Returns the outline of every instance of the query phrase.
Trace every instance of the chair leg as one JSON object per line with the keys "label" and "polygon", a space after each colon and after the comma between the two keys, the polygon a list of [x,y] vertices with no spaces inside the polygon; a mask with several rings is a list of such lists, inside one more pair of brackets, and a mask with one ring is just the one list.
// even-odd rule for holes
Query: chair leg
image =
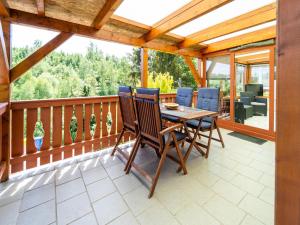
{"label": "chair leg", "polygon": [[215,126],[217,130],[219,138],[220,138],[220,142],[221,142],[223,149],[225,147],[223,139],[219,128],[216,121],[215,122]]}
{"label": "chair leg", "polygon": [[124,170],[126,171],[126,173],[127,175],[130,171],[132,163],[133,162],[135,158],[141,142],[141,140],[140,136],[138,136],[135,144],[132,150],[132,152],[131,152],[128,160]]}
{"label": "chair leg", "polygon": [[175,146],[177,153],[177,154],[179,158],[180,164],[183,170],[185,176],[187,173],[187,171],[183,157],[178,145],[176,138],[177,137],[173,134],[175,133],[171,133],[171,134],[173,138],[174,144],[175,142]]}
{"label": "chair leg", "polygon": [[118,137],[116,144],[111,154],[111,156],[114,156],[115,152],[116,152],[117,148],[121,141],[125,131],[124,127]]}
{"label": "chair leg", "polygon": [[165,160],[168,152],[170,148],[169,149],[169,145],[171,141],[171,137],[170,136],[167,142],[163,151],[163,155],[162,153],[161,158],[159,162],[158,169],[157,167],[156,173],[154,177],[152,185],[150,189],[150,191],[148,197],[149,198],[151,198],[153,195],[156,185],[157,184],[160,173]]}
{"label": "chair leg", "polygon": [[206,155],[205,153],[205,158],[208,158],[210,148],[212,135],[213,127],[213,123],[212,123],[209,133],[208,141]]}

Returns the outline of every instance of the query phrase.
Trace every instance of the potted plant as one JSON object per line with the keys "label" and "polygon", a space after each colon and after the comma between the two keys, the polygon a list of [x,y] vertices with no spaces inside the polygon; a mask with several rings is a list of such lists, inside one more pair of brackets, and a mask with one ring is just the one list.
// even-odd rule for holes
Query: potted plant
{"label": "potted plant", "polygon": [[41,148],[43,143],[44,132],[43,125],[41,121],[40,121],[36,122],[36,123],[33,135],[34,141],[35,146],[38,151],[40,151]]}

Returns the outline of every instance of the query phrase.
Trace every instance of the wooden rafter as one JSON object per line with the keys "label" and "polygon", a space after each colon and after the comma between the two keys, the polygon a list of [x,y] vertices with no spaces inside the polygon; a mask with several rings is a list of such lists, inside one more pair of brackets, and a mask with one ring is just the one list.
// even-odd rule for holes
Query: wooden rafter
{"label": "wooden rafter", "polygon": [[7,17],[10,15],[9,11],[4,4],[3,1],[0,1],[0,16]]}
{"label": "wooden rafter", "polygon": [[171,14],[160,21],[153,25],[153,29],[148,33],[143,36],[144,40],[148,42],[184,24],[194,19],[212,11],[213,10],[226,4],[232,1],[233,0],[194,0],[192,1]]}
{"label": "wooden rafter", "polygon": [[193,64],[192,58],[187,56],[183,56],[183,57],[191,72],[198,86],[202,85],[201,84],[201,81],[200,74],[195,67],[194,62]]}
{"label": "wooden rafter", "polygon": [[136,46],[141,47],[145,47],[174,54],[178,54],[191,56],[196,57],[201,57],[201,52],[187,49],[180,49],[176,46],[163,44],[152,42],[147,43],[140,38],[129,37],[125,35],[105,30],[105,29],[96,30],[92,27],[77,24],[56,19],[45,17],[39,17],[34,14],[19,11],[15,10],[11,10],[11,17],[5,19],[13,23],[15,23],[33,26],[62,32],[67,32],[87,37],[96,39],[116,42],[124,44]]}
{"label": "wooden rafter", "polygon": [[97,15],[93,22],[93,26],[97,29],[100,29],[109,19],[114,12],[119,6],[122,2],[124,0],[107,0],[104,5],[100,11]]}
{"label": "wooden rafter", "polygon": [[252,32],[241,35],[221,41],[210,44],[208,46],[206,49],[204,49],[202,53],[206,54],[209,53],[223,50],[239,46],[246,44],[257,42],[274,38],[276,38],[276,26],[272,26],[267,28],[262,29]]}
{"label": "wooden rafter", "polygon": [[45,16],[45,0],[36,0],[37,10],[37,14],[40,16]]}
{"label": "wooden rafter", "polygon": [[179,44],[179,48],[186,48],[199,43],[215,38],[228,34],[259,25],[268,22],[272,21],[276,19],[276,3],[273,3],[245,14],[226,21],[208,28],[190,35],[186,37],[186,40]]}
{"label": "wooden rafter", "polygon": [[17,79],[23,74],[36,64],[47,55],[58,47],[72,36],[72,34],[71,33],[61,32],[61,33],[47,43],[29,56],[14,67],[10,70],[10,81],[12,82]]}

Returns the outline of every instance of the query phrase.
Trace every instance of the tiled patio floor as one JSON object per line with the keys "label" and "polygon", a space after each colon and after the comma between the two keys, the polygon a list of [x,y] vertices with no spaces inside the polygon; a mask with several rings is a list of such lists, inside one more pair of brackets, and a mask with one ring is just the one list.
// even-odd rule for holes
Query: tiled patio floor
{"label": "tiled patio floor", "polygon": [[[92,225],[96,224],[131,225],[139,224],[148,225],[171,225],[175,224],[190,225],[273,225],[274,209],[274,161],[275,145],[271,141],[261,145],[253,144],[228,135],[226,130],[222,130],[226,148],[222,149],[218,143],[213,142],[210,156],[207,160],[199,156],[195,150],[192,158],[187,162],[188,175],[176,174],[176,166],[172,161],[167,160],[157,186],[154,196],[148,200],[148,190],[134,174],[125,175],[123,171],[124,165],[117,157],[110,157],[107,151],[98,153],[96,158],[86,159],[92,156],[88,156],[44,168],[45,169],[32,172],[38,175],[8,182],[0,185],[0,225],[21,225],[78,224]],[[138,158],[136,162],[144,162],[144,167],[150,170],[157,161],[154,153],[145,148]],[[145,162],[145,158],[151,160]]]}

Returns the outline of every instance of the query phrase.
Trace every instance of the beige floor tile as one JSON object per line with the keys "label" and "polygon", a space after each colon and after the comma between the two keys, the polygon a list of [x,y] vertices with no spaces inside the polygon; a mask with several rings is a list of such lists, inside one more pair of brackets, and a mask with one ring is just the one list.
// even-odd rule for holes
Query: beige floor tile
{"label": "beige floor tile", "polygon": [[32,191],[25,192],[23,198],[21,202],[20,212],[21,212],[30,208],[32,208],[43,203],[53,199],[55,198],[55,187],[54,183],[46,185],[45,185],[39,188],[31,190]]}
{"label": "beige floor tile", "polygon": [[82,193],[86,191],[82,178],[79,178],[74,180],[63,184],[56,187],[56,195],[57,203],[59,203],[75,196]]}
{"label": "beige floor tile", "polygon": [[209,166],[208,170],[218,176],[227,181],[228,181],[232,180],[234,176],[236,176],[237,173],[234,171],[226,168],[226,167],[219,165],[215,163],[211,163]]}
{"label": "beige floor tile", "polygon": [[127,211],[128,211],[128,208],[126,204],[119,193],[116,192],[103,198],[93,203],[93,207],[99,224],[102,225],[106,224],[110,222],[123,214]]}
{"label": "beige floor tile", "polygon": [[182,224],[187,225],[221,225],[221,223],[220,223],[199,206],[194,203],[188,205],[187,206],[176,214],[176,217],[178,221]]}
{"label": "beige floor tile", "polygon": [[230,152],[228,155],[228,157],[236,161],[241,164],[245,165],[249,165],[253,160],[253,159],[254,158],[250,157],[243,156],[234,152]]}
{"label": "beige floor tile", "polygon": [[24,193],[25,187],[24,183],[20,182],[16,182],[18,183],[12,183],[5,186],[0,192],[0,207],[5,205],[22,199]]}
{"label": "beige floor tile", "polygon": [[233,169],[240,174],[252,179],[256,181],[259,180],[263,173],[260,171],[248,166],[245,166],[241,164],[239,165]]}
{"label": "beige floor tile", "polygon": [[69,224],[72,225],[98,225],[98,224],[95,217],[94,213],[90,213],[77,220]]}
{"label": "beige floor tile", "polygon": [[84,161],[80,163],[80,170],[82,171],[86,171],[100,166],[102,167],[101,161],[99,157],[98,157]]}
{"label": "beige floor tile", "polygon": [[100,167],[96,167],[96,168],[88,170],[89,171],[83,171],[82,174],[83,179],[85,184],[87,185],[97,181],[106,177],[107,177],[107,174],[104,168]]}
{"label": "beige floor tile", "polygon": [[87,185],[87,190],[91,201],[94,202],[116,191],[116,188],[112,181],[111,181],[108,177],[101,180],[95,182],[89,185]]}
{"label": "beige floor tile", "polygon": [[268,188],[266,187],[263,191],[259,197],[262,201],[263,200],[268,203],[272,205],[274,205],[275,197],[275,193],[274,189]]}
{"label": "beige floor tile", "polygon": [[142,186],[128,193],[123,196],[126,202],[132,211],[135,216],[139,215],[141,213],[145,210],[152,206],[157,205],[158,203],[157,198],[156,200],[155,196],[150,199],[148,198],[149,190],[147,189],[143,186]]}
{"label": "beige floor tile", "polygon": [[264,225],[264,224],[260,222],[260,221],[249,215],[247,215],[241,224],[242,225]]}
{"label": "beige floor tile", "polygon": [[115,179],[114,182],[117,187],[119,191],[122,195],[127,193],[133,190],[142,185],[141,183],[134,175],[130,174],[129,175],[125,175],[121,177]]}
{"label": "beige floor tile", "polygon": [[150,207],[150,208],[146,210],[141,214],[137,217],[138,220],[141,225],[154,225],[152,224],[159,225],[179,225],[179,224],[176,220],[170,213],[168,210],[166,210],[163,206],[157,207],[159,206],[153,206],[155,207]]}
{"label": "beige floor tile", "polygon": [[30,209],[20,213],[18,218],[17,225],[47,225],[52,223],[55,222],[56,218],[55,213],[55,200],[52,200],[47,202]]}
{"label": "beige floor tile", "polygon": [[224,156],[220,155],[222,156],[217,157],[216,156],[213,160],[217,163],[229,169],[232,169],[237,166],[238,163],[234,160],[233,160],[228,157],[228,158],[223,155]]}
{"label": "beige floor tile", "polygon": [[7,205],[0,207],[0,225],[14,225],[16,224],[19,213],[20,201],[16,201]]}
{"label": "beige floor tile", "polygon": [[56,174],[56,185],[59,185],[70,181],[81,177],[80,169],[78,164],[74,164],[76,165],[70,165],[65,167],[59,168]]}
{"label": "beige floor tile", "polygon": [[270,188],[274,189],[275,187],[275,176],[272,176],[267,174],[263,174],[259,181],[261,183]]}
{"label": "beige floor tile", "polygon": [[111,225],[138,225],[138,224],[135,218],[129,210],[127,213],[126,213],[114,220],[110,223],[108,224]]}
{"label": "beige floor tile", "polygon": [[243,191],[230,183],[220,179],[212,188],[215,192],[227,200],[233,203],[234,204],[238,204],[241,200],[246,194],[246,193],[247,192]]}
{"label": "beige floor tile", "polygon": [[46,172],[41,174],[30,177],[25,180],[27,180],[27,184],[25,190],[27,191],[35,189],[48,184],[53,183],[54,183],[55,179],[55,176],[57,172],[58,171],[54,170],[52,171]]}
{"label": "beige floor tile", "polygon": [[275,167],[271,165],[265,163],[259,162],[261,161],[254,160],[250,165],[250,166],[267,174],[273,176],[275,175]]}
{"label": "beige floor tile", "polygon": [[211,215],[223,224],[226,225],[239,225],[240,223],[243,219],[245,215],[245,213],[235,205],[219,196],[218,197],[217,195],[208,201],[204,206],[204,207],[210,214]]}
{"label": "beige floor tile", "polygon": [[125,175],[124,169],[125,165],[123,164],[119,164],[106,168],[106,170],[108,174],[111,179],[115,179],[117,178]]}
{"label": "beige floor tile", "polygon": [[88,213],[92,211],[91,205],[88,198],[87,193],[83,193],[79,195],[63,202],[58,204],[57,207],[57,214],[58,222],[57,220],[58,225],[64,225],[76,220],[80,218]]}
{"label": "beige floor tile", "polygon": [[122,164],[121,160],[116,156],[112,156],[109,154],[104,154],[106,155],[102,155],[100,158],[102,164],[104,168],[108,168],[115,165],[120,164]]}
{"label": "beige floor tile", "polygon": [[257,196],[261,194],[263,189],[264,189],[264,185],[256,181],[253,181],[253,180],[242,175],[237,175],[231,182],[232,184],[249,193],[257,197]]}
{"label": "beige floor tile", "polygon": [[199,173],[195,174],[192,175],[202,184],[208,186],[206,187],[210,187],[214,185],[214,184],[221,178],[212,173],[208,171],[200,171]]}
{"label": "beige floor tile", "polygon": [[263,201],[250,195],[247,195],[241,202],[239,205],[240,208],[244,210],[248,213],[267,225],[273,225],[274,223],[274,207],[267,203],[266,203]]}

